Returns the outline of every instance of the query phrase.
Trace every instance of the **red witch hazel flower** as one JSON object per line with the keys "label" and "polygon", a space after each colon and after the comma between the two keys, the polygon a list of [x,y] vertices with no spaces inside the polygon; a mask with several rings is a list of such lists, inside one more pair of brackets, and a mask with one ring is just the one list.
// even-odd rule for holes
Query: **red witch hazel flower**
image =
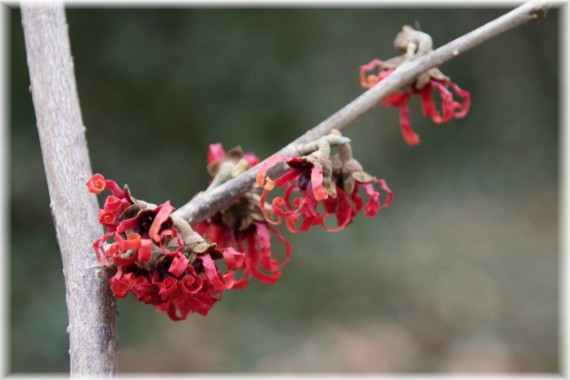
{"label": "red witch hazel flower", "polygon": [[[318,140],[316,150],[303,157],[273,156],[263,163],[257,174],[257,184],[264,188],[260,200],[260,206],[266,220],[273,224],[279,224],[283,218],[290,232],[302,232],[319,225],[327,231],[338,231],[349,225],[365,205],[365,216],[374,217],[381,208],[389,206],[393,199],[393,193],[383,179],[377,179],[363,171],[361,166],[352,156],[349,140],[341,137],[339,132],[334,131],[330,136]],[[271,202],[270,210],[278,219],[270,217],[265,204],[268,193],[273,190],[275,186],[284,188],[284,195],[275,197]],[[274,180],[267,176],[268,171],[280,162],[284,162],[290,167],[282,176]],[[340,138],[345,139],[338,146],[338,154],[331,157],[329,142]],[[336,215],[336,226],[332,228],[326,225],[326,219]],[[366,207],[360,193],[360,189],[364,190],[368,196]],[[380,201],[380,192],[375,189],[375,184],[385,193],[384,201]]]}
{"label": "red witch hazel flower", "polygon": [[253,152],[244,153],[239,146],[232,149],[226,153],[223,148],[222,144],[218,143],[209,145],[207,171],[213,178],[210,184],[210,188],[214,188],[214,187],[254,166],[258,164],[260,160]]}
{"label": "red witch hazel flower", "polygon": [[[105,179],[101,174],[96,174],[86,183],[90,192],[97,194],[108,188],[113,194],[106,199],[103,209],[99,213],[99,221],[106,229],[104,236],[95,242],[94,246],[98,261],[103,265],[116,268],[116,273],[110,280],[111,289],[115,297],[121,298],[130,293],[142,302],[154,305],[160,311],[166,312],[172,320],[184,320],[188,313],[198,313],[206,316],[214,303],[220,300],[225,290],[241,287],[246,281],[244,277],[245,260],[244,255],[232,248],[217,248],[215,244],[208,243],[182,219],[171,214],[174,209],[168,201],[158,206],[138,200],[132,197],[127,186],[122,190],[115,181]],[[219,266],[220,261],[226,268],[225,274]],[[241,278],[237,278],[237,272],[242,272]]]}
{"label": "red witch hazel flower", "polygon": [[[291,256],[291,247],[285,238],[280,234],[278,230],[267,224],[259,206],[259,196],[252,190],[237,198],[232,204],[204,221],[200,222],[193,226],[194,230],[220,247],[231,247],[238,251],[243,252],[245,263],[244,278],[254,277],[259,281],[266,284],[274,284],[281,277],[281,270]],[[208,156],[208,171],[213,177],[210,186],[212,188],[256,165],[260,160],[252,153],[243,153],[240,147],[232,149],[226,153],[221,144],[212,144],[209,149]],[[285,247],[284,258],[281,262],[272,256],[271,235],[275,236]],[[239,285],[246,286],[246,282]]]}
{"label": "red witch hazel flower", "polygon": [[[448,122],[452,118],[460,119],[467,115],[470,105],[470,93],[462,89],[454,83],[437,68],[433,68],[418,76],[414,82],[389,95],[380,102],[400,109],[400,123],[403,136],[409,146],[420,144],[420,139],[410,126],[409,101],[412,95],[419,94],[421,98],[422,110],[424,115],[432,118],[433,122],[437,124]],[[432,51],[432,39],[428,34],[414,30],[412,27],[405,25],[394,41],[394,47],[399,50],[407,52],[403,55],[384,61],[374,59],[369,63],[360,67],[360,81],[363,88],[371,88],[391,74],[396,68],[405,62],[426,54]],[[442,101],[442,111],[437,111],[433,97],[434,89],[439,93]],[[464,101],[462,103],[453,99],[453,95],[448,86]]]}

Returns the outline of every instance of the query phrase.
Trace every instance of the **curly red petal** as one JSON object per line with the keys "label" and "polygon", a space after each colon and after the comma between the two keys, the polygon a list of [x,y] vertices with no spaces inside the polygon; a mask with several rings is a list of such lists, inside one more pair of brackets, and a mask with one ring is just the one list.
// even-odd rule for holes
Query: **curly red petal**
{"label": "curly red petal", "polygon": [[158,287],[159,290],[158,293],[165,301],[174,299],[179,296],[181,292],[178,286],[178,280],[173,277],[169,276],[160,281],[155,281],[153,278],[153,284]]}
{"label": "curly red petal", "polygon": [[[291,182],[301,174],[301,172],[295,169],[291,169],[274,181],[268,178],[267,177],[268,184],[265,186],[260,198],[260,208],[266,221],[272,224],[277,225],[281,223],[281,219],[278,217],[283,217],[289,215],[291,208],[289,201],[289,197],[292,191],[296,188],[296,184]],[[276,184],[278,187],[287,186],[285,193],[285,198],[279,197],[274,198],[271,203],[271,208],[273,213],[278,216],[277,219],[271,219],[267,213],[265,206],[268,192],[272,190]],[[285,207],[287,211],[282,211],[283,207]]]}
{"label": "curly red petal", "polygon": [[274,266],[276,267],[264,268],[270,272],[268,273],[260,270],[260,261],[267,260],[261,258],[268,253],[266,252],[262,253],[262,246],[270,245],[268,233],[264,235],[267,230],[263,231],[264,224],[256,224],[256,229],[255,234],[249,234],[247,237],[248,247],[246,256],[247,268],[248,272],[260,282],[266,284],[275,284],[281,276],[278,265]]}
{"label": "curly red petal", "polygon": [[106,185],[106,181],[104,177],[104,176],[99,173],[95,173],[86,183],[87,187],[88,187],[88,191],[95,194],[99,194],[105,189]]}
{"label": "curly red petal", "polygon": [[311,168],[311,183],[314,196],[317,201],[318,201],[328,198],[328,192],[324,189],[323,184],[323,170],[316,167]]}
{"label": "curly red petal", "polygon": [[109,228],[114,228],[117,224],[117,218],[118,218],[117,214],[113,211],[108,211],[104,209],[103,210],[99,210],[99,223]]}
{"label": "curly red petal", "polygon": [[[267,222],[275,225],[279,225],[281,222],[281,220],[278,216],[277,219],[271,219],[267,212],[266,207],[265,209],[266,199],[268,194],[270,190],[267,190],[265,187],[260,198],[260,209],[264,218]],[[275,199],[272,201],[275,202]]]}
{"label": "curly red petal", "polygon": [[455,108],[454,115],[455,118],[462,118],[466,116],[470,108],[471,101],[471,97],[470,92],[463,90],[455,83],[451,82],[450,84],[458,96],[463,97],[463,104],[457,103],[459,102],[454,103]]}
{"label": "curly red petal", "polygon": [[364,215],[370,217],[374,217],[380,209],[380,193],[374,190],[373,184],[358,184],[357,187],[363,187],[368,195],[369,199],[366,205]]}
{"label": "curly red petal", "polygon": [[400,121],[401,131],[405,141],[410,146],[416,145],[420,143],[420,139],[418,135],[414,132],[410,125],[409,104],[408,100],[401,104],[400,109]]}
{"label": "curly red petal", "polygon": [[261,187],[271,190],[272,188],[271,184],[267,183],[266,185],[267,174],[268,170],[274,166],[278,163],[287,159],[291,157],[279,155],[275,155],[265,160],[258,171],[256,177],[256,183]]}
{"label": "curly red petal", "polygon": [[163,223],[169,218],[174,208],[170,203],[170,201],[167,201],[160,205],[156,209],[156,214],[149,230],[149,236],[156,244],[160,244],[160,236],[159,232],[162,227]]}
{"label": "curly red petal", "polygon": [[112,232],[107,232],[102,238],[97,240],[93,243],[93,247],[95,251],[97,260],[104,266],[109,266],[113,263],[106,254],[105,243],[115,234]]}
{"label": "curly red petal", "polygon": [[379,76],[369,74],[367,73],[379,67],[380,67],[385,63],[382,61],[377,59],[373,59],[372,61],[367,64],[360,66],[360,72],[359,74],[361,86],[368,89],[372,87],[378,83],[382,78]]}
{"label": "curly red petal", "polygon": [[[163,253],[168,255],[177,253],[181,252],[184,248],[184,243],[181,235],[177,229],[173,228],[170,228],[165,230],[160,233],[160,239],[159,246]],[[169,244],[176,239],[175,249],[171,250],[167,248],[172,244]]]}
{"label": "curly red petal", "polygon": [[[391,190],[388,186],[385,180],[381,179],[376,179],[374,182],[366,184],[362,183],[358,183],[354,191],[357,196],[359,188],[363,188],[369,197],[368,201],[366,204],[364,215],[368,217],[374,217],[380,209],[388,207],[392,203],[394,196],[393,192]],[[378,184],[381,190],[382,190],[386,193],[386,197],[383,203],[381,203],[380,198],[380,192],[376,191],[374,187],[374,183]],[[358,196],[359,200],[361,198]]]}
{"label": "curly red petal", "polygon": [[[294,200],[293,204],[297,204],[297,209],[290,213],[286,218],[286,226],[291,232],[296,233],[306,231],[313,226],[322,224],[324,218],[328,215],[324,214],[320,214],[317,209],[320,202],[316,200],[310,184],[305,191],[299,197]],[[296,228],[296,224],[302,217],[302,221],[300,226]]]}
{"label": "curly red petal", "polygon": [[431,79],[430,83],[438,90],[442,100],[442,114],[441,120],[436,120],[432,118],[433,122],[437,124],[449,121],[453,116],[454,112],[454,105],[453,96],[451,92],[447,89],[445,84]]}
{"label": "curly red petal", "polygon": [[256,234],[257,234],[260,251],[261,266],[265,269],[271,271],[278,271],[279,267],[279,264],[277,260],[271,257],[271,241],[269,230],[265,224],[261,224],[257,223],[256,226]]}
{"label": "curly red petal", "polygon": [[242,158],[246,161],[249,166],[249,167],[253,167],[259,163],[260,161],[260,159],[252,152],[247,152],[249,153],[245,153]]}
{"label": "curly red petal", "polygon": [[224,258],[224,261],[228,269],[229,270],[234,271],[242,269],[244,270],[240,279],[233,278],[234,282],[231,288],[234,289],[241,289],[245,287],[249,284],[247,265],[247,261],[244,253],[238,251],[231,247],[227,247],[222,249],[222,253]]}
{"label": "curly red petal", "polygon": [[204,268],[204,272],[207,279],[209,283],[217,289],[222,292],[227,289],[231,288],[231,280],[229,284],[224,283],[217,267],[215,263],[210,256],[211,255],[206,254],[198,257],[202,262]]}
{"label": "curly red petal", "polygon": [[142,276],[140,276],[135,279],[131,292],[135,297],[139,301],[146,303],[154,304],[158,302],[160,299],[157,294],[156,289],[153,285],[150,280]]}
{"label": "curly red petal", "polygon": [[438,124],[442,122],[442,119],[440,114],[436,109],[432,91],[433,88],[430,82],[425,86],[424,86],[420,92],[422,109],[424,116],[431,117],[434,123]]}
{"label": "curly red petal", "polygon": [[225,152],[221,143],[217,143],[215,144],[211,144],[209,145],[208,154],[208,164],[212,163],[213,162],[217,162],[223,160],[225,157]]}
{"label": "curly red petal", "polygon": [[110,287],[114,297],[119,298],[124,298],[133,287],[135,282],[135,277],[133,273],[124,274],[121,268],[119,268],[116,274],[111,278],[110,283]]}
{"label": "curly red petal", "polygon": [[384,204],[381,204],[381,208],[384,208],[390,206],[390,205],[393,201],[394,197],[394,193],[393,192],[390,188],[387,183],[384,179],[376,179],[376,183],[378,183],[381,189],[385,191],[387,194],[387,196],[384,202]]}
{"label": "curly red petal", "polygon": [[329,197],[328,199],[324,201],[324,205],[327,215],[336,215],[337,226],[333,228],[329,228],[325,223],[325,219],[322,220],[322,228],[329,232],[337,232],[343,229],[351,223],[354,215],[358,212],[354,210],[349,201],[347,196],[342,189],[337,186],[337,194],[336,198]]}
{"label": "curly red petal", "polygon": [[182,254],[180,254],[173,258],[170,266],[168,270],[171,274],[178,277],[184,273],[188,267],[189,261],[188,257]]}
{"label": "curly red petal", "polygon": [[201,278],[194,273],[192,273],[184,276],[180,282],[180,287],[183,292],[188,295],[194,295],[198,293],[202,288],[203,282]]}
{"label": "curly red petal", "polygon": [[125,252],[131,250],[137,250],[141,245],[141,236],[137,233],[131,233],[127,234],[125,240],[119,233],[115,233],[115,240],[119,246],[122,252]]}
{"label": "curly red petal", "polygon": [[132,230],[139,227],[139,222],[138,217],[132,217],[134,218],[126,219],[121,221],[116,228],[116,232],[119,233],[124,233],[125,231]]}
{"label": "curly red petal", "polygon": [[150,261],[152,257],[152,243],[150,239],[141,239],[141,245],[137,253],[138,255],[138,261],[145,262]]}

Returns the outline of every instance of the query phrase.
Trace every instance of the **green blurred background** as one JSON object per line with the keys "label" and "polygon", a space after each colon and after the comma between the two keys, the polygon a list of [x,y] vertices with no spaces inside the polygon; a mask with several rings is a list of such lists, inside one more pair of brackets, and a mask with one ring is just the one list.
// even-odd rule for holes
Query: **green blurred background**
{"label": "green blurred background", "polygon": [[[555,8],[547,18],[507,33],[440,67],[473,97],[469,117],[437,126],[421,115],[419,99],[412,100],[412,125],[422,138],[420,147],[406,147],[399,130],[398,109],[378,106],[347,129],[356,156],[369,172],[387,180],[396,195],[393,205],[373,219],[358,217],[350,228],[332,235],[318,230],[297,236],[285,232],[295,251],[277,286],[254,283],[244,291],[227,292],[206,318],[195,314],[178,323],[129,297],[119,301],[119,371],[129,372],[558,372],[559,368],[559,110],[559,18]],[[128,9],[69,8],[67,15],[80,99],[94,171],[129,185],[136,197],[157,203],[169,199],[178,207],[204,188],[208,178],[205,167],[208,143],[222,142],[227,149],[239,144],[265,158],[360,95],[358,67],[374,58],[389,58],[398,54],[391,43],[403,24],[419,23],[432,36],[437,47],[505,13],[508,9],[438,8],[213,8]],[[67,321],[61,261],[55,237],[31,99],[19,9],[10,9],[10,241],[10,363],[12,372],[65,372],[69,368]]]}

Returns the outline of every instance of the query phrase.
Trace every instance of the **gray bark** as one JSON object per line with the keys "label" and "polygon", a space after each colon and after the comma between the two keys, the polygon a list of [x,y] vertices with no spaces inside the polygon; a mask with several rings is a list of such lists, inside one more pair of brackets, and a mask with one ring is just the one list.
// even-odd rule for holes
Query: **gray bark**
{"label": "gray bark", "polygon": [[63,263],[69,322],[68,332],[70,339],[70,373],[72,377],[95,376],[112,376],[116,374],[116,309],[109,285],[109,274],[96,260],[91,244],[104,232],[98,222],[98,206],[96,197],[88,192],[85,184],[92,174],[76,86],[73,65],[63,4],[59,3],[39,4],[22,3],[21,8],[32,95],[50,198],[50,205]]}

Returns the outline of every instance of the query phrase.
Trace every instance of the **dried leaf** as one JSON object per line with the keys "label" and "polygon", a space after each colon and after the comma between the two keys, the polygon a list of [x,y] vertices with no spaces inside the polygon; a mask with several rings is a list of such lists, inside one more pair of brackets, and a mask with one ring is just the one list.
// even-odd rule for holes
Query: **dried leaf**
{"label": "dried leaf", "polygon": [[372,182],[375,181],[375,177],[374,177],[367,173],[363,171],[357,171],[352,173],[352,178],[358,182],[367,184]]}

